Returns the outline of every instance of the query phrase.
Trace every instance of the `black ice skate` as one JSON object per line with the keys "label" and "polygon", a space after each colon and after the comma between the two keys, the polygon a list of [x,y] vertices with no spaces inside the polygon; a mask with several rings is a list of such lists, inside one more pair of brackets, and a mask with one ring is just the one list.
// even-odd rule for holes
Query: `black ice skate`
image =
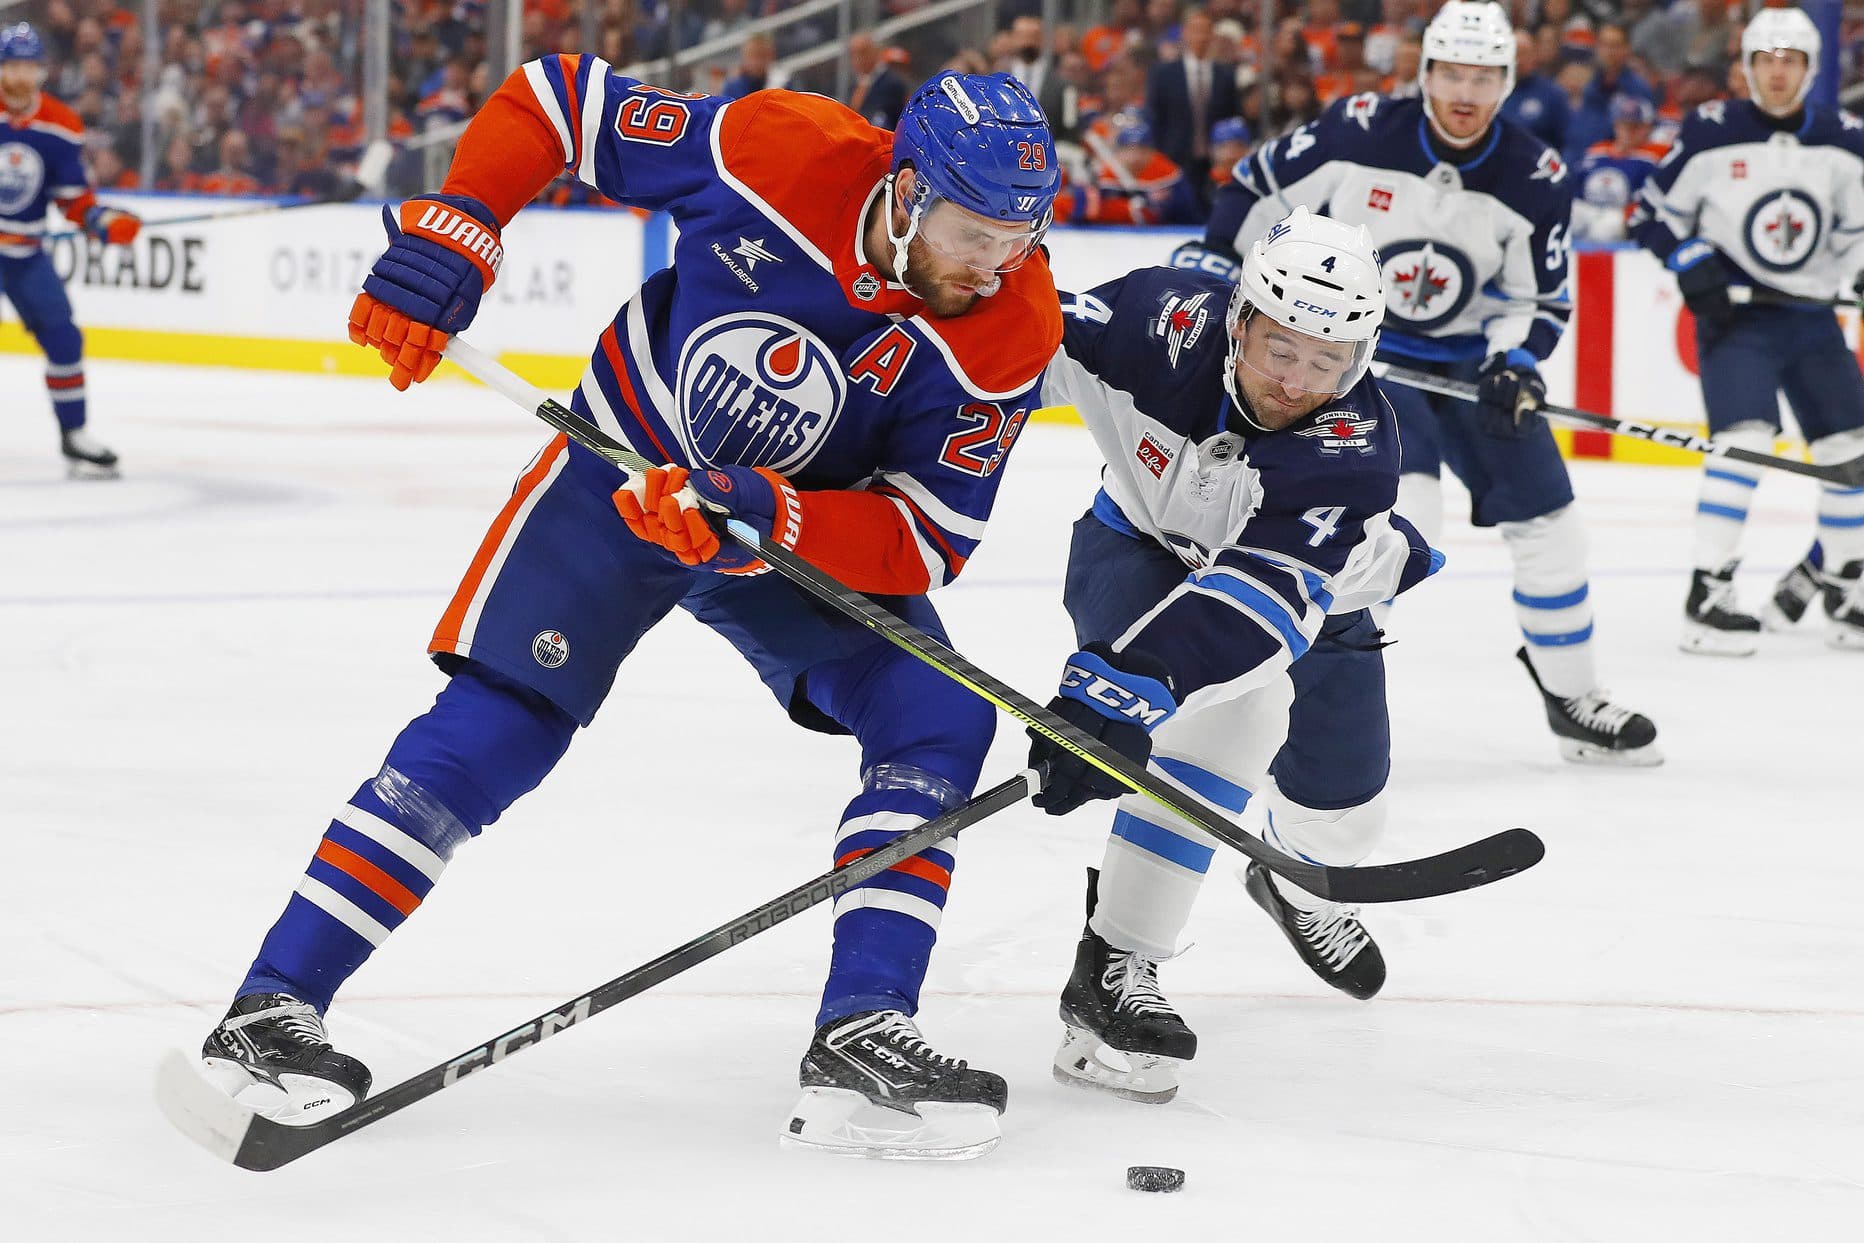
{"label": "black ice skate", "polygon": [[1386,979],[1386,965],[1379,948],[1358,918],[1358,908],[1317,900],[1318,906],[1309,912],[1288,901],[1277,888],[1269,871],[1253,861],[1244,872],[1245,891],[1276,923],[1305,964],[1324,982],[1358,999],[1370,999],[1380,991]]}
{"label": "black ice skate", "polygon": [[[1176,1096],[1182,1064],[1196,1057],[1197,1037],[1161,993],[1156,977],[1157,961],[1137,952],[1114,949],[1088,926],[1083,927],[1072,974],[1061,995],[1060,1016],[1066,1028],[1052,1066],[1056,1082],[1100,1089],[1123,1098],[1146,1103],[1166,1103]],[[1098,870],[1088,869],[1087,912],[1090,921],[1097,901]]]}
{"label": "black ice skate", "polygon": [[1737,563],[1732,561],[1713,571],[1698,569],[1693,572],[1685,607],[1685,618],[1679,646],[1685,653],[1744,657],[1755,653],[1762,625],[1759,619],[1740,610],[1736,599],[1733,578]]}
{"label": "black ice skate", "polygon": [[235,1099],[283,1125],[307,1125],[346,1109],[365,1097],[372,1081],[371,1071],[358,1060],[332,1049],[320,1016],[312,1006],[286,993],[265,993],[239,997],[202,1046],[204,1075]]}
{"label": "black ice skate", "polygon": [[1808,557],[1803,559],[1779,580],[1763,612],[1763,623],[1769,631],[1784,631],[1799,623],[1815,600],[1822,600],[1827,614],[1834,613],[1842,599],[1842,591],[1830,584],[1822,570]]}
{"label": "black ice skate", "polygon": [[1834,579],[1845,590],[1831,614],[1831,626],[1826,640],[1831,647],[1846,650],[1864,650],[1864,560],[1847,564]]}
{"label": "black ice skate", "polygon": [[66,461],[68,474],[70,478],[113,479],[119,477],[117,455],[97,441],[83,428],[61,431],[61,450]]}
{"label": "black ice skate", "polygon": [[929,1046],[910,1017],[896,1010],[868,1011],[830,1022],[818,1029],[802,1061],[799,1079],[804,1092],[781,1137],[786,1144],[844,1155],[900,1159],[947,1160],[975,1158],[989,1151],[1001,1139],[998,1117],[1007,1105],[1007,1084],[1002,1077],[940,1054]]}
{"label": "black ice skate", "polygon": [[1561,698],[1547,691],[1540,681],[1525,647],[1517,650],[1517,659],[1522,663],[1543,699],[1549,725],[1558,739],[1563,757],[1572,762],[1603,765],[1654,766],[1663,763],[1662,753],[1656,746],[1657,727],[1646,717],[1612,702],[1602,688],[1571,698]]}

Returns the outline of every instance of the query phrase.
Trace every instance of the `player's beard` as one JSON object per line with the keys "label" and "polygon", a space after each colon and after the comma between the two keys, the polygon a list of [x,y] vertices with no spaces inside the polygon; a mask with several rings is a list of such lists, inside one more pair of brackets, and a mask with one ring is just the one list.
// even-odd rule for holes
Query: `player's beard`
{"label": "player's beard", "polygon": [[975,270],[945,259],[921,238],[916,237],[908,244],[906,286],[937,318],[954,318],[972,310],[983,296],[981,290],[987,288],[994,292],[1001,278],[993,278],[993,284],[984,285]]}

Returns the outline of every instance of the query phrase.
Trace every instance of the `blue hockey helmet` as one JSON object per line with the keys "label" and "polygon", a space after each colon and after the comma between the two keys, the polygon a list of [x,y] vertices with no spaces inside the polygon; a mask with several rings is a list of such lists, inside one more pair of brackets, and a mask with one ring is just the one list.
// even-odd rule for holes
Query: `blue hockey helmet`
{"label": "blue hockey helmet", "polygon": [[45,49],[43,41],[29,23],[23,21],[0,30],[0,63],[15,61],[42,62],[45,58]]}
{"label": "blue hockey helmet", "polygon": [[[1035,250],[1052,217],[1053,201],[1060,187],[1060,173],[1047,120],[1029,89],[1009,74],[976,75],[945,71],[926,82],[908,102],[895,129],[891,176],[895,184],[902,169],[910,165],[914,175],[910,199],[901,203],[912,213],[906,232],[895,236],[890,213],[887,225],[901,279],[904,275],[905,247],[916,234],[947,256],[980,269],[1002,273],[1020,266]],[[934,217],[941,202],[1013,229],[980,229],[974,220],[952,231]]]}

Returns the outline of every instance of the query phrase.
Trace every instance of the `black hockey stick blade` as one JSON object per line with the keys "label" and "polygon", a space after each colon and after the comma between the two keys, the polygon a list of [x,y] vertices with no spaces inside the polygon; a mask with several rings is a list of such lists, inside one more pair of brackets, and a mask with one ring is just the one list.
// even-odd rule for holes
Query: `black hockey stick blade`
{"label": "black hockey stick blade", "polygon": [[[1319,897],[1342,901],[1381,902],[1427,898],[1487,884],[1532,865],[1518,842],[1506,833],[1467,845],[1461,852],[1395,864],[1344,868],[1319,866],[1292,857],[1251,834],[1197,796],[1162,779],[989,674],[945,644],[781,547],[764,545],[755,529],[717,513],[708,516],[721,534],[761,557],[771,568],[816,599],[908,653],[1135,792],[1143,794],[1238,851]],[[459,365],[582,446],[632,474],[649,469],[653,464],[455,335],[445,353]]]}
{"label": "black hockey stick blade", "polygon": [[849,889],[994,814],[1015,805],[1040,789],[1039,776],[1028,769],[850,863],[817,877],[595,989],[320,1122],[290,1127],[254,1112],[205,1079],[195,1061],[172,1049],[158,1066],[155,1094],[159,1108],[178,1130],[218,1158],[252,1171],[271,1171],[365,1127],[596,1014],[633,997]]}

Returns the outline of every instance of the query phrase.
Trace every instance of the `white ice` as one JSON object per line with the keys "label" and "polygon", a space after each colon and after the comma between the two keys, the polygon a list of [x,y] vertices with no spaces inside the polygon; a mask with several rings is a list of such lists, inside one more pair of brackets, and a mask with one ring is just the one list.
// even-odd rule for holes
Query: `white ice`
{"label": "white ice", "polygon": [[[173,1240],[998,1239],[1735,1240],[1860,1237],[1864,1225],[1864,814],[1859,810],[1864,656],[1828,651],[1814,630],[1769,638],[1756,658],[1721,662],[1676,651],[1696,473],[1600,463],[1574,470],[1593,541],[1593,586],[1608,682],[1659,722],[1670,762],[1655,771],[1595,771],[1563,766],[1518,668],[1503,549],[1491,534],[1452,524],[1447,571],[1404,603],[1391,656],[1395,819],[1380,858],[1421,856],[1517,823],[1543,834],[1549,857],[1535,871],[1473,894],[1367,911],[1392,967],[1387,994],[1368,1004],[1335,995],[1306,972],[1219,860],[1166,986],[1203,1038],[1176,1103],[1146,1107],[1052,1084],[1056,1000],[1079,928],[1083,867],[1098,860],[1109,814],[1099,807],[1056,822],[1023,807],[968,832],[922,1019],[938,1046],[1006,1074],[1013,1090],[1001,1148],[976,1163],[928,1167],[828,1159],[778,1149],[826,958],[828,913],[816,910],[592,1021],[280,1171],[262,1176],[218,1164],[170,1130],[150,1101],[151,1070],[163,1049],[199,1046],[334,810],[441,685],[422,653],[432,622],[542,429],[484,389],[448,382],[402,397],[381,382],[93,362],[88,376],[96,431],[126,462],[120,483],[64,482],[34,358],[0,365],[0,975],[0,1238]],[[430,902],[357,977],[331,1014],[335,1035],[389,1086],[736,915],[828,866],[830,829],[853,781],[853,745],[794,730],[731,650],[681,614],[646,640],[600,718],[548,783],[464,851]],[[1079,429],[1037,424],[1015,453],[985,548],[939,604],[962,651],[1033,696],[1046,699],[1071,642],[1059,598],[1067,529],[1095,489],[1092,447]],[[1808,542],[1813,489],[1780,477],[1760,491],[1743,584],[1755,598]],[[1179,1165],[1189,1177],[1176,1197],[1126,1191],[1126,1165]],[[1019,768],[1024,743],[1006,723],[985,781]]]}

